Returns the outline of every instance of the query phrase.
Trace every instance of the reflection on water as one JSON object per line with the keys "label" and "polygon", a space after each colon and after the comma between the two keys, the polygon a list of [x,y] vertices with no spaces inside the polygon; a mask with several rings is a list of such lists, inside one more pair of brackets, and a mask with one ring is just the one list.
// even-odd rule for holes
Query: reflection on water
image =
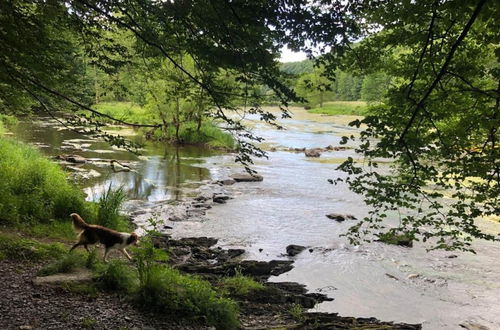
{"label": "reflection on water", "polygon": [[[63,154],[74,154],[82,156],[89,161],[85,164],[66,164],[69,170],[84,175],[90,171],[97,174],[80,181],[88,200],[95,200],[110,186],[124,188],[129,199],[134,199],[150,201],[169,200],[178,200],[183,196],[190,193],[189,187],[209,178],[209,171],[201,165],[203,157],[217,154],[216,152],[193,146],[179,148],[158,143],[147,143],[140,157],[129,152],[111,147],[107,142],[98,141],[86,136],[61,127],[59,123],[49,118],[39,118],[35,122],[27,121],[20,122],[14,129],[14,134],[22,140],[38,145],[44,154],[51,156],[55,156]],[[110,160],[115,160],[132,167],[133,171],[115,172],[110,164]]]}

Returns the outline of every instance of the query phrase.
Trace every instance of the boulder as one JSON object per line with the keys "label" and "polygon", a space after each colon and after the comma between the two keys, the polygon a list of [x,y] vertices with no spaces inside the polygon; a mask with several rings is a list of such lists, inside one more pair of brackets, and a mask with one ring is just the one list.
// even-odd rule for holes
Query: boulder
{"label": "boulder", "polygon": [[353,220],[357,220],[355,219],[357,218],[352,215],[345,215],[334,213],[330,213],[332,214],[327,214],[326,217],[328,217],[330,219],[334,220],[338,222],[342,222],[346,220],[346,219]]}
{"label": "boulder", "polygon": [[256,182],[263,181],[263,177],[260,175],[256,174],[250,175],[252,174],[237,174],[232,176],[232,178],[237,182]]}
{"label": "boulder", "polygon": [[316,158],[321,156],[321,154],[319,149],[308,149],[304,151],[305,156],[308,157],[316,157]]}
{"label": "boulder", "polygon": [[300,245],[296,245],[292,244],[286,247],[286,251],[288,256],[295,256],[297,255],[305,249],[307,248],[305,247]]}

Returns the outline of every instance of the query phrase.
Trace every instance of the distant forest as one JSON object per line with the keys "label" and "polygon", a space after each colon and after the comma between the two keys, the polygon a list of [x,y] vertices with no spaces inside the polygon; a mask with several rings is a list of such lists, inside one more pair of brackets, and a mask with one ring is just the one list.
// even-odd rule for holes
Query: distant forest
{"label": "distant forest", "polygon": [[315,67],[312,60],[307,59],[302,61],[283,63],[280,66],[280,70],[290,76],[290,82],[299,96],[303,97],[306,101],[303,105],[311,107],[322,107],[325,102],[336,101],[353,101],[380,102],[389,87],[390,81],[390,77],[382,72],[373,73],[369,74],[353,73],[347,71],[339,70],[335,71],[335,80],[331,81],[324,76],[324,69],[320,67]]}

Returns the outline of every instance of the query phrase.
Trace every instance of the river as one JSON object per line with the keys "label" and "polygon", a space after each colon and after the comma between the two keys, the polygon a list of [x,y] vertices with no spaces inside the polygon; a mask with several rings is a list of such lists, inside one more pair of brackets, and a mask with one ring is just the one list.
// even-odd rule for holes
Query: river
{"label": "river", "polygon": [[[254,168],[265,178],[262,182],[242,183],[222,187],[223,192],[233,197],[227,203],[213,206],[204,216],[186,221],[165,221],[174,236],[207,236],[219,238],[219,245],[226,247],[245,248],[245,258],[265,260],[291,258],[284,255],[287,244],[299,244],[309,247],[295,258],[294,270],[270,280],[275,281],[294,281],[306,284],[310,291],[326,293],[335,300],[318,305],[314,310],[338,313],[343,316],[374,317],[387,321],[422,323],[425,329],[457,329],[461,323],[477,324],[500,330],[500,244],[478,240],[472,245],[478,254],[440,251],[426,252],[425,245],[418,244],[412,249],[378,243],[370,243],[359,246],[350,246],[346,239],[339,237],[354,221],[336,222],[325,217],[329,213],[351,214],[361,219],[369,210],[358,196],[349,191],[345,185],[331,185],[326,180],[345,175],[335,169],[340,162],[354,153],[351,149],[325,152],[318,158],[306,158],[303,153],[288,152],[288,148],[339,146],[340,136],[360,133],[346,124],[353,118],[346,116],[325,116],[310,114],[300,109],[293,109],[294,118],[280,121],[286,129],[277,131],[250,117],[250,124],[255,132],[266,139],[262,146],[266,149],[276,148],[267,159],[256,159]],[[215,180],[224,179],[232,174],[244,172],[240,166],[234,163],[234,156],[195,147],[174,148],[148,142],[140,157],[114,148],[106,144],[67,130],[55,121],[47,118],[33,122],[21,122],[13,132],[19,138],[37,145],[44,153],[53,156],[63,153],[79,154],[91,160],[89,164],[79,166],[64,164],[80,182],[90,200],[95,199],[111,184],[124,187],[130,199],[127,208],[130,212],[139,207],[145,211],[136,213],[138,223],[151,216],[150,210],[158,206],[196,196]],[[111,158],[134,167],[132,172],[113,172],[109,164]],[[500,233],[500,223],[483,219],[479,225],[487,232]],[[134,136],[133,132],[122,130],[123,134]]]}

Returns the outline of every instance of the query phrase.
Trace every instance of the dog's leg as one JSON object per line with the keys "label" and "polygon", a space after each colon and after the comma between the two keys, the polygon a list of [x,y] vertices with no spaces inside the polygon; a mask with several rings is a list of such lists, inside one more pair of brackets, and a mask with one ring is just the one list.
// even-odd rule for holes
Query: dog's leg
{"label": "dog's leg", "polygon": [[109,248],[105,248],[104,257],[104,262],[107,263],[107,257],[110,250]]}
{"label": "dog's leg", "polygon": [[77,247],[82,244],[79,242],[75,244],[74,244],[69,251],[70,252],[71,252]]}
{"label": "dog's leg", "polygon": [[90,251],[87,244],[84,244],[84,248],[86,249],[89,254],[90,252]]}
{"label": "dog's leg", "polygon": [[127,260],[130,260],[131,262],[132,258],[127,252],[125,249],[125,248],[119,250],[129,259]]}

